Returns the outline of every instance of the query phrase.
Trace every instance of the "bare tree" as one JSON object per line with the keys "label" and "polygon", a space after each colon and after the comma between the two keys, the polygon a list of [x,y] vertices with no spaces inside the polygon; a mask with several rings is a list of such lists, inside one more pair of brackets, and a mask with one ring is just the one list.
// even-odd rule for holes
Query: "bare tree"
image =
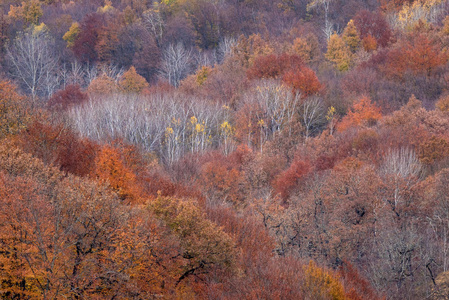
{"label": "bare tree", "polygon": [[20,81],[22,85],[32,96],[34,101],[38,95],[49,96],[52,92],[57,84],[58,77],[56,75],[57,66],[58,60],[52,50],[51,41],[45,30],[37,31],[27,30],[19,35],[10,46],[7,50],[7,58],[11,65],[14,76]]}
{"label": "bare tree", "polygon": [[307,10],[309,10],[309,11],[318,7],[322,7],[324,11],[324,22],[323,31],[325,34],[328,41],[332,33],[333,24],[330,22],[329,17],[329,13],[330,3],[334,0],[311,0],[307,6]]}
{"label": "bare tree", "polygon": [[75,61],[71,63],[71,68],[67,75],[68,75],[67,78],[66,83],[71,84],[77,84],[81,86],[84,86],[85,82],[85,73],[82,66],[78,61]]}
{"label": "bare tree", "polygon": [[221,39],[216,50],[216,59],[218,63],[222,63],[227,56],[231,55],[233,49],[237,42],[237,39],[234,37],[226,36],[222,39]]}
{"label": "bare tree", "polygon": [[409,207],[413,204],[414,199],[413,186],[418,183],[422,176],[422,166],[413,149],[406,148],[397,149],[391,150],[387,153],[380,171],[382,175],[385,187],[383,198],[384,203],[388,205],[399,220],[401,218],[403,213],[407,211]]}
{"label": "bare tree", "polygon": [[254,105],[261,108],[260,115],[256,115],[258,120],[263,120],[267,129],[266,135],[272,136],[291,125],[293,120],[296,109],[300,99],[300,94],[294,94],[286,87],[272,80],[261,80],[255,89],[254,94],[251,93],[247,95],[247,100],[249,104],[253,101]]}
{"label": "bare tree", "polygon": [[96,140],[103,141],[120,137],[131,143],[151,152],[158,154],[164,162],[170,164],[177,160],[183,155],[189,152],[202,152],[208,149],[220,147],[224,143],[223,139],[229,137],[223,136],[221,125],[227,120],[226,111],[217,104],[212,104],[202,99],[190,97],[184,95],[167,93],[168,94],[155,94],[145,97],[140,96],[119,94],[101,98],[96,98],[80,106],[76,106],[68,112],[68,116],[74,129],[84,136]]}
{"label": "bare tree", "polygon": [[185,48],[183,44],[179,43],[175,45],[170,44],[163,54],[163,59],[160,74],[171,84],[177,88],[181,80],[187,76],[191,68],[192,51]]}
{"label": "bare tree", "polygon": [[324,112],[321,98],[316,97],[312,97],[304,100],[300,108],[300,114],[302,123],[305,128],[305,133],[306,139],[309,137],[313,128],[323,120]]}
{"label": "bare tree", "polygon": [[155,2],[152,8],[148,10],[143,13],[143,22],[146,29],[152,34],[155,39],[157,46],[160,47],[162,43],[162,39],[164,34],[165,28],[165,23],[164,21],[157,2]]}

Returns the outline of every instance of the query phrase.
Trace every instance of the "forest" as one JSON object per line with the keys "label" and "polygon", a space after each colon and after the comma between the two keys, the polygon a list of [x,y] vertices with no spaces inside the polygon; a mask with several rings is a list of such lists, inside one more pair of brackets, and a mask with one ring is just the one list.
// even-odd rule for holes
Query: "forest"
{"label": "forest", "polygon": [[346,299],[449,299],[449,0],[0,0],[0,299]]}

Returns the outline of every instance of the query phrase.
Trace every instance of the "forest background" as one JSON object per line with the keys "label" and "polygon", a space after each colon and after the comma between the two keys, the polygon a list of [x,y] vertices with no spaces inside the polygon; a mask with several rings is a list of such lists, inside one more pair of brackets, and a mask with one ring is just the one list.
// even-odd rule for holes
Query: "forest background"
{"label": "forest background", "polygon": [[0,0],[0,297],[7,299],[447,299],[449,285],[449,1],[437,0],[102,0]]}

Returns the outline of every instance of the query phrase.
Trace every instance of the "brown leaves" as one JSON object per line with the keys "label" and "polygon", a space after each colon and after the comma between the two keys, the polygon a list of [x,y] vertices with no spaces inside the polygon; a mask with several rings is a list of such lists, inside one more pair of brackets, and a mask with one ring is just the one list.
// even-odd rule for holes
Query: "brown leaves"
{"label": "brown leaves", "polygon": [[129,297],[136,293],[145,298],[151,298],[156,294],[167,293],[163,285],[173,290],[176,276],[180,270],[176,260],[170,260],[177,254],[177,245],[167,235],[162,243],[158,235],[163,233],[146,211],[121,205],[119,200],[109,187],[89,180],[63,174],[54,168],[47,167],[40,161],[14,148],[2,146],[0,150],[0,283],[4,292],[12,297],[55,298],[79,297],[92,299],[110,297]]}
{"label": "brown leaves", "polygon": [[275,189],[275,194],[279,193],[284,201],[288,198],[293,189],[297,186],[299,180],[306,175],[311,171],[311,167],[307,162],[300,160],[295,160],[288,169],[279,174],[273,182],[272,184]]}
{"label": "brown leaves", "polygon": [[383,68],[386,75],[394,78],[398,78],[402,79],[407,70],[416,75],[422,74],[430,77],[438,68],[446,63],[448,59],[447,55],[441,51],[441,45],[431,39],[424,34],[419,33],[406,40],[401,42],[389,51],[387,58],[387,65]]}
{"label": "brown leaves", "polygon": [[160,196],[151,203],[151,208],[158,217],[163,220],[179,239],[184,252],[182,255],[186,262],[183,273],[179,276],[178,283],[187,278],[188,276],[201,274],[215,268],[229,269],[233,267],[235,259],[234,241],[215,224],[207,219],[195,204],[191,201]]}
{"label": "brown leaves", "polygon": [[307,67],[304,63],[302,58],[298,55],[291,55],[285,54],[279,55],[271,54],[269,55],[256,57],[252,66],[247,71],[247,75],[249,79],[281,79],[287,86],[292,87],[293,91],[302,93],[306,96],[312,95],[317,93],[321,90],[322,86],[317,77],[314,71]]}
{"label": "brown leaves", "polygon": [[6,81],[0,81],[0,138],[7,136],[5,135],[16,134],[26,128],[30,120],[30,110],[29,106],[26,102],[26,98],[22,96],[16,91],[16,87],[12,84]]}
{"label": "brown leaves", "polygon": [[65,89],[57,91],[49,100],[47,103],[48,107],[54,110],[66,110],[71,108],[72,106],[82,104],[88,100],[87,94],[81,90],[80,86],[71,84],[67,86],[66,85]]}

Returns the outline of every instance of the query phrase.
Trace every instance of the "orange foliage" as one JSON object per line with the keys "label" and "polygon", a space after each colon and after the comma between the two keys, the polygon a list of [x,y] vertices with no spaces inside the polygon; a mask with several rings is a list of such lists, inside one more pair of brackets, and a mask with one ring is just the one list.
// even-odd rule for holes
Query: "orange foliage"
{"label": "orange foliage", "polygon": [[272,54],[264,56],[260,56],[255,59],[254,63],[247,71],[247,75],[249,79],[261,78],[270,79],[268,78],[280,79],[289,86],[296,92],[302,92],[307,96],[315,94],[321,90],[322,86],[317,77],[314,71],[307,67],[305,65],[302,59],[299,55],[293,55],[283,54],[279,56]]}
{"label": "orange foliage", "polygon": [[403,77],[406,71],[410,71],[414,74],[422,74],[428,76],[432,75],[436,68],[445,64],[448,60],[447,55],[441,51],[441,45],[431,40],[424,34],[417,34],[411,38],[411,41],[402,42],[399,46],[389,51],[387,58],[387,63],[384,69],[385,75],[401,78]]}
{"label": "orange foliage", "polygon": [[275,190],[275,193],[279,193],[283,200],[286,201],[292,191],[297,184],[299,179],[300,179],[306,175],[311,171],[311,167],[307,162],[300,160],[295,160],[288,169],[279,174],[272,184]]}
{"label": "orange foliage", "polygon": [[362,39],[362,45],[365,51],[370,52],[376,50],[378,46],[377,43],[376,39],[371,35],[370,34],[368,35]]}
{"label": "orange foliage", "polygon": [[405,4],[411,4],[416,0],[382,0],[378,1],[380,2],[382,10],[389,12],[390,11],[394,11],[398,10]]}
{"label": "orange foliage", "polygon": [[382,116],[379,107],[372,103],[370,99],[366,97],[362,97],[359,101],[355,103],[348,113],[341,121],[337,126],[338,131],[344,131],[351,127],[354,127],[362,125],[366,125],[371,126],[377,123],[377,122]]}
{"label": "orange foliage", "polygon": [[272,54],[269,55],[256,57],[256,58],[253,64],[247,71],[247,75],[249,79],[262,78],[278,78],[282,76],[285,72],[292,70],[292,71],[303,67],[304,65],[302,58],[298,55],[293,55],[283,54],[279,56]]}
{"label": "orange foliage", "polygon": [[105,75],[96,78],[89,84],[88,89],[88,93],[91,95],[109,95],[117,92],[118,91],[118,87],[115,81],[111,78]]}
{"label": "orange foliage", "polygon": [[[170,235],[159,227],[147,210],[134,208],[120,204],[115,194],[106,186],[93,181],[65,174],[54,168],[46,166],[39,160],[18,150],[2,145],[0,149],[0,285],[5,298],[42,299],[78,298],[85,299],[127,298],[136,293],[147,300],[156,294],[170,294],[175,288],[175,280],[181,269],[179,247]],[[153,255],[157,253],[157,263]]]}
{"label": "orange foliage", "polygon": [[202,274],[207,272],[211,269],[224,269],[233,270],[235,259],[235,247],[233,239],[219,227],[205,217],[194,201],[158,196],[151,204],[151,208],[158,217],[163,220],[175,235],[179,237],[183,252],[182,256],[186,261],[183,272],[179,276],[178,283],[189,277],[187,276]]}
{"label": "orange foliage", "polygon": [[379,297],[367,279],[363,278],[361,274],[357,270],[350,262],[344,261],[343,265],[340,268],[338,273],[339,273],[342,283],[343,281],[346,297],[346,299],[351,300],[355,300],[372,299],[370,300],[383,299]]}
{"label": "orange foliage", "polygon": [[257,116],[263,115],[262,109],[258,106],[246,103],[235,113],[235,126],[236,130],[235,135],[236,140],[240,143],[255,147],[260,146],[261,137],[261,133],[259,129],[258,122],[260,121]]}
{"label": "orange foliage", "polygon": [[140,190],[136,183],[136,176],[124,163],[117,150],[109,146],[105,145],[100,149],[96,159],[95,176],[101,181],[109,183],[115,192],[116,191],[120,198],[131,202],[135,202],[139,200],[140,196]]}
{"label": "orange foliage", "polygon": [[221,201],[228,201],[236,205],[242,204],[242,195],[239,190],[240,190],[239,186],[242,181],[242,175],[236,168],[232,167],[218,161],[212,161],[207,163],[203,166],[201,174],[202,186],[209,197]]}
{"label": "orange foliage", "polygon": [[307,67],[303,67],[299,71],[293,72],[295,71],[289,71],[284,74],[283,78],[283,82],[285,82],[288,86],[292,87],[294,92],[302,92],[305,97],[316,94],[323,88],[317,77],[314,71]]}
{"label": "orange foliage", "polygon": [[107,26],[102,26],[101,28],[97,28],[97,42],[95,46],[95,50],[98,56],[98,60],[103,62],[107,62],[111,61],[114,57],[115,53],[115,49],[119,41],[118,34],[118,29],[119,31],[118,25],[114,22],[108,22]]}

